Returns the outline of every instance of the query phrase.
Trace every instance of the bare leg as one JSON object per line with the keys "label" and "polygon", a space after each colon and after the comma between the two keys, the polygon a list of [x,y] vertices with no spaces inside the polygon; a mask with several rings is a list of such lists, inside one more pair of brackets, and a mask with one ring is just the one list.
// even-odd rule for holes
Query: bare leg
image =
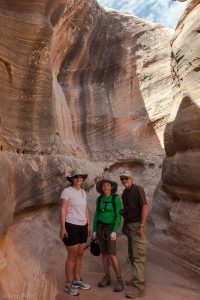
{"label": "bare leg", "polygon": [[110,261],[111,259],[112,266],[115,272],[117,277],[121,277],[121,272],[119,262],[117,256],[113,255],[109,255]]}
{"label": "bare leg", "polygon": [[106,274],[110,274],[110,264],[109,255],[102,253],[102,262],[105,274],[108,275]]}
{"label": "bare leg", "polygon": [[75,268],[75,280],[80,280],[81,276],[80,274],[81,270],[81,264],[84,251],[86,247],[86,243],[82,243],[84,244],[79,244],[78,250],[76,263]]}
{"label": "bare leg", "polygon": [[65,266],[66,278],[66,280],[67,282],[72,281],[75,279],[74,276],[75,269],[79,245],[75,245],[73,246],[68,246],[67,249],[68,255]]}

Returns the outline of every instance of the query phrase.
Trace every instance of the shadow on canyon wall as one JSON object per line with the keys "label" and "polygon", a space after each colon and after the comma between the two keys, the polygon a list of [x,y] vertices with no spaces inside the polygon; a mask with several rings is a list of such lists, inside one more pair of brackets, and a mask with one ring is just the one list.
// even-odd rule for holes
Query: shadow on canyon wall
{"label": "shadow on canyon wall", "polygon": [[156,190],[151,214],[151,221],[152,229],[150,233],[151,239],[154,244],[179,258],[181,262],[198,273],[200,272],[200,263],[198,246],[200,242],[200,223],[199,219],[200,209],[200,192],[199,181],[200,167],[198,163],[200,156],[199,152],[200,144],[200,108],[189,96],[185,96],[182,100],[175,119],[173,123],[167,124],[165,131],[166,158],[164,159],[162,173],[162,179],[160,184]]}
{"label": "shadow on canyon wall", "polygon": [[[73,44],[72,48],[67,52],[60,69],[58,80],[62,87],[72,116],[73,128],[77,141],[85,150],[89,157],[95,160],[99,160],[99,153],[103,154],[105,159],[109,160],[109,156],[107,153],[114,151],[118,153],[122,150],[127,149],[149,151],[158,151],[162,149],[151,121],[146,110],[137,75],[137,52],[140,48],[136,43],[138,38],[142,36],[146,31],[141,29],[139,33],[131,35],[130,31],[124,29],[123,21],[127,22],[128,17],[121,15],[118,19],[114,14],[103,12],[98,8],[92,10],[86,5],[79,16],[75,14],[67,27],[77,29],[76,40]],[[129,42],[129,52],[123,45],[124,41]]]}

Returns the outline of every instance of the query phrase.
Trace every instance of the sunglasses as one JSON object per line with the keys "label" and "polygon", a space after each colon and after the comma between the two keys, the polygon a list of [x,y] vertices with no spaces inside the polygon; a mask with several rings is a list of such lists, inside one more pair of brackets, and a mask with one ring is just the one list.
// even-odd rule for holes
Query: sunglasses
{"label": "sunglasses", "polygon": [[130,177],[121,176],[120,179],[121,181],[126,180],[130,179],[128,178]]}
{"label": "sunglasses", "polygon": [[80,178],[83,179],[83,176],[79,175],[75,175],[74,177],[73,175],[73,178],[78,179]]}

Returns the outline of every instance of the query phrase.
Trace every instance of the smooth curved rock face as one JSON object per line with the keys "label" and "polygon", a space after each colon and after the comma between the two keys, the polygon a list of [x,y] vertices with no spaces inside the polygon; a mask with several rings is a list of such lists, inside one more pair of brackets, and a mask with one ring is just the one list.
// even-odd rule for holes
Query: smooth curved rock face
{"label": "smooth curved rock face", "polygon": [[156,193],[154,206],[152,212],[153,222],[157,229],[156,233],[153,239],[156,244],[163,247],[168,251],[180,258],[187,264],[191,264],[192,267],[200,272],[200,254],[199,250],[200,238],[200,167],[199,163],[200,159],[200,84],[200,59],[199,55],[200,41],[200,25],[199,21],[200,13],[200,1],[191,1],[180,21],[172,41],[172,66],[174,85],[174,107],[165,131],[165,141],[166,157],[163,164],[162,178],[162,182]]}
{"label": "smooth curved rock face", "polygon": [[[72,123],[76,139],[88,155],[96,160],[100,159],[109,160],[119,156],[123,157],[123,152],[125,149],[139,151],[157,153],[162,143],[163,130],[169,113],[169,107],[172,103],[171,90],[171,77],[169,59],[169,41],[171,34],[166,29],[152,24],[148,24],[129,15],[123,15],[113,11],[105,11],[101,9],[92,1],[87,1],[87,5],[82,1],[83,6],[79,8],[81,12],[73,11],[68,19],[67,28],[70,33],[66,38],[65,44],[70,46],[65,55],[58,77],[59,82],[62,86],[72,118]],[[62,20],[59,32],[62,36]]]}
{"label": "smooth curved rock face", "polygon": [[90,182],[104,170],[112,172],[118,181],[120,169],[128,167],[132,170],[137,181],[146,187],[147,195],[150,203],[160,174],[163,155],[162,138],[172,101],[171,91],[170,50],[169,41],[172,33],[159,26],[145,23],[137,18],[111,11],[105,11],[94,1],[46,1],[28,1],[30,2],[0,1],[0,30],[1,34],[0,65],[1,104],[0,113],[0,166],[4,175],[0,181],[1,201],[6,213],[1,213],[0,235],[4,234],[12,222],[14,214],[31,207],[38,207],[57,202],[60,190],[64,183],[64,174],[78,164],[90,174]]}
{"label": "smooth curved rock face", "polygon": [[[59,46],[54,40],[57,34],[55,27],[56,23],[73,3],[68,1],[32,1],[26,2],[0,1],[0,28],[1,38],[0,61],[0,85],[1,89],[0,104],[0,168],[2,172],[0,183],[1,198],[0,202],[3,209],[1,213],[0,236],[6,233],[8,226],[12,223],[14,214],[31,207],[38,207],[57,202],[61,187],[65,184],[64,174],[80,164],[90,172],[92,178],[102,171],[101,165],[94,168],[89,161],[86,166],[85,155],[76,142],[72,128],[71,117],[61,86],[57,83],[57,73],[64,54],[59,57]],[[56,62],[52,61],[56,55]]]}
{"label": "smooth curved rock face", "polygon": [[[13,213],[31,206],[38,206],[56,201],[59,186],[62,180],[65,169],[70,168],[67,159],[57,158],[56,154],[60,152],[64,154],[63,143],[61,145],[60,132],[55,111],[56,106],[52,94],[52,80],[53,76],[51,62],[51,42],[53,31],[49,19],[53,12],[56,8],[56,4],[52,1],[30,1],[27,3],[24,1],[0,1],[0,12],[1,16],[0,21],[1,42],[0,57],[0,85],[1,91],[0,102],[1,106],[0,111],[0,168],[2,172],[0,185],[1,195],[1,201],[5,210],[1,211],[1,222],[0,235],[5,233],[9,224],[12,223]],[[73,136],[68,134],[69,141]],[[63,113],[65,108],[63,104]]]}
{"label": "smooth curved rock face", "polygon": [[[58,80],[63,90],[72,119],[72,127],[76,140],[87,156],[94,161],[104,161],[106,165],[105,171],[112,174],[115,180],[119,180],[119,174],[124,168],[128,168],[133,172],[136,182],[143,185],[147,193],[148,202],[152,201],[154,189],[158,181],[163,158],[163,150],[162,146],[164,129],[168,118],[172,102],[172,83],[169,51],[169,41],[171,37],[171,31],[154,24],[148,24],[132,16],[120,14],[111,10],[106,11],[101,8],[93,1],[81,1],[78,8],[72,9],[63,27],[63,18],[56,26],[58,34],[57,40],[65,46],[66,50],[58,75]],[[119,181],[119,192],[122,188]]]}

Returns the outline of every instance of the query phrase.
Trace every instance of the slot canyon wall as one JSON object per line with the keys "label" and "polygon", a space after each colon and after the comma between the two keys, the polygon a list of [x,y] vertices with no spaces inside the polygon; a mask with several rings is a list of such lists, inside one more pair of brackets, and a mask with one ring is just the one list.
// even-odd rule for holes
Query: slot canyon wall
{"label": "slot canyon wall", "polygon": [[[153,230],[152,241],[157,247],[159,238],[164,241],[163,245],[170,251],[172,243],[166,244],[167,240],[183,237],[184,246],[191,242],[196,246],[199,239],[191,239],[193,232],[198,226],[198,219],[193,213],[193,221],[187,234],[183,234],[183,226],[169,228],[170,220],[165,206],[173,208],[173,204],[179,203],[178,208],[187,212],[194,211],[199,207],[197,178],[191,165],[184,166],[193,156],[193,165],[197,168],[195,157],[198,153],[198,104],[197,88],[191,81],[198,81],[197,39],[193,41],[190,31],[194,34],[198,24],[199,8],[199,1],[193,1],[180,21],[171,46],[172,32],[159,25],[147,23],[137,18],[101,8],[95,0],[44,0],[26,1],[0,0],[0,28],[1,36],[0,59],[0,168],[1,172],[0,185],[1,196],[0,229],[0,293],[6,296],[9,291],[16,294],[29,293],[36,299],[55,299],[63,274],[63,266],[58,257],[64,257],[65,253],[58,235],[58,204],[60,192],[65,185],[65,174],[78,165],[89,173],[89,179],[86,185],[91,212],[94,206],[95,191],[92,187],[96,179],[102,175],[102,171],[109,173],[117,180],[120,170],[127,166],[132,171],[137,182],[145,187],[149,203],[151,203],[154,191],[160,179],[164,152],[162,139],[164,134],[166,153],[162,175],[162,181],[156,191],[151,220]],[[180,180],[178,169],[190,169],[189,183],[184,175]],[[187,51],[190,44],[196,51]],[[195,135],[195,143],[188,145]],[[194,17],[193,28],[189,19]],[[197,253],[191,251],[194,260]],[[189,201],[191,195],[196,197]]]}
{"label": "slot canyon wall", "polygon": [[200,28],[199,15],[200,17],[200,1],[191,1],[180,20],[177,26],[176,31],[171,42],[172,49],[171,53],[173,86],[173,105],[172,112],[165,130],[164,136],[166,155],[163,165],[161,182],[158,187],[155,193],[153,206],[151,216],[154,225],[151,234],[151,239],[153,243],[171,253],[184,264],[200,273],[200,184],[200,167],[199,163],[200,157],[200,91],[199,87],[200,79],[200,59],[199,54],[200,44],[199,40]]}
{"label": "slot canyon wall", "polygon": [[94,1],[81,1],[35,1],[28,4],[25,2],[1,1],[1,32],[2,40],[0,65],[1,69],[1,153],[1,170],[4,175],[1,179],[1,202],[3,206],[1,218],[1,235],[5,234],[13,219],[13,215],[31,207],[35,208],[57,202],[60,190],[64,183],[64,175],[77,164],[90,173],[91,185],[96,176],[101,175],[103,170],[117,170],[130,163],[140,181],[149,185],[148,197],[151,202],[154,188],[159,179],[163,157],[162,138],[172,102],[171,88],[170,51],[169,41],[172,33],[160,26],[146,23],[129,15],[122,15],[112,11],[106,11]]}

